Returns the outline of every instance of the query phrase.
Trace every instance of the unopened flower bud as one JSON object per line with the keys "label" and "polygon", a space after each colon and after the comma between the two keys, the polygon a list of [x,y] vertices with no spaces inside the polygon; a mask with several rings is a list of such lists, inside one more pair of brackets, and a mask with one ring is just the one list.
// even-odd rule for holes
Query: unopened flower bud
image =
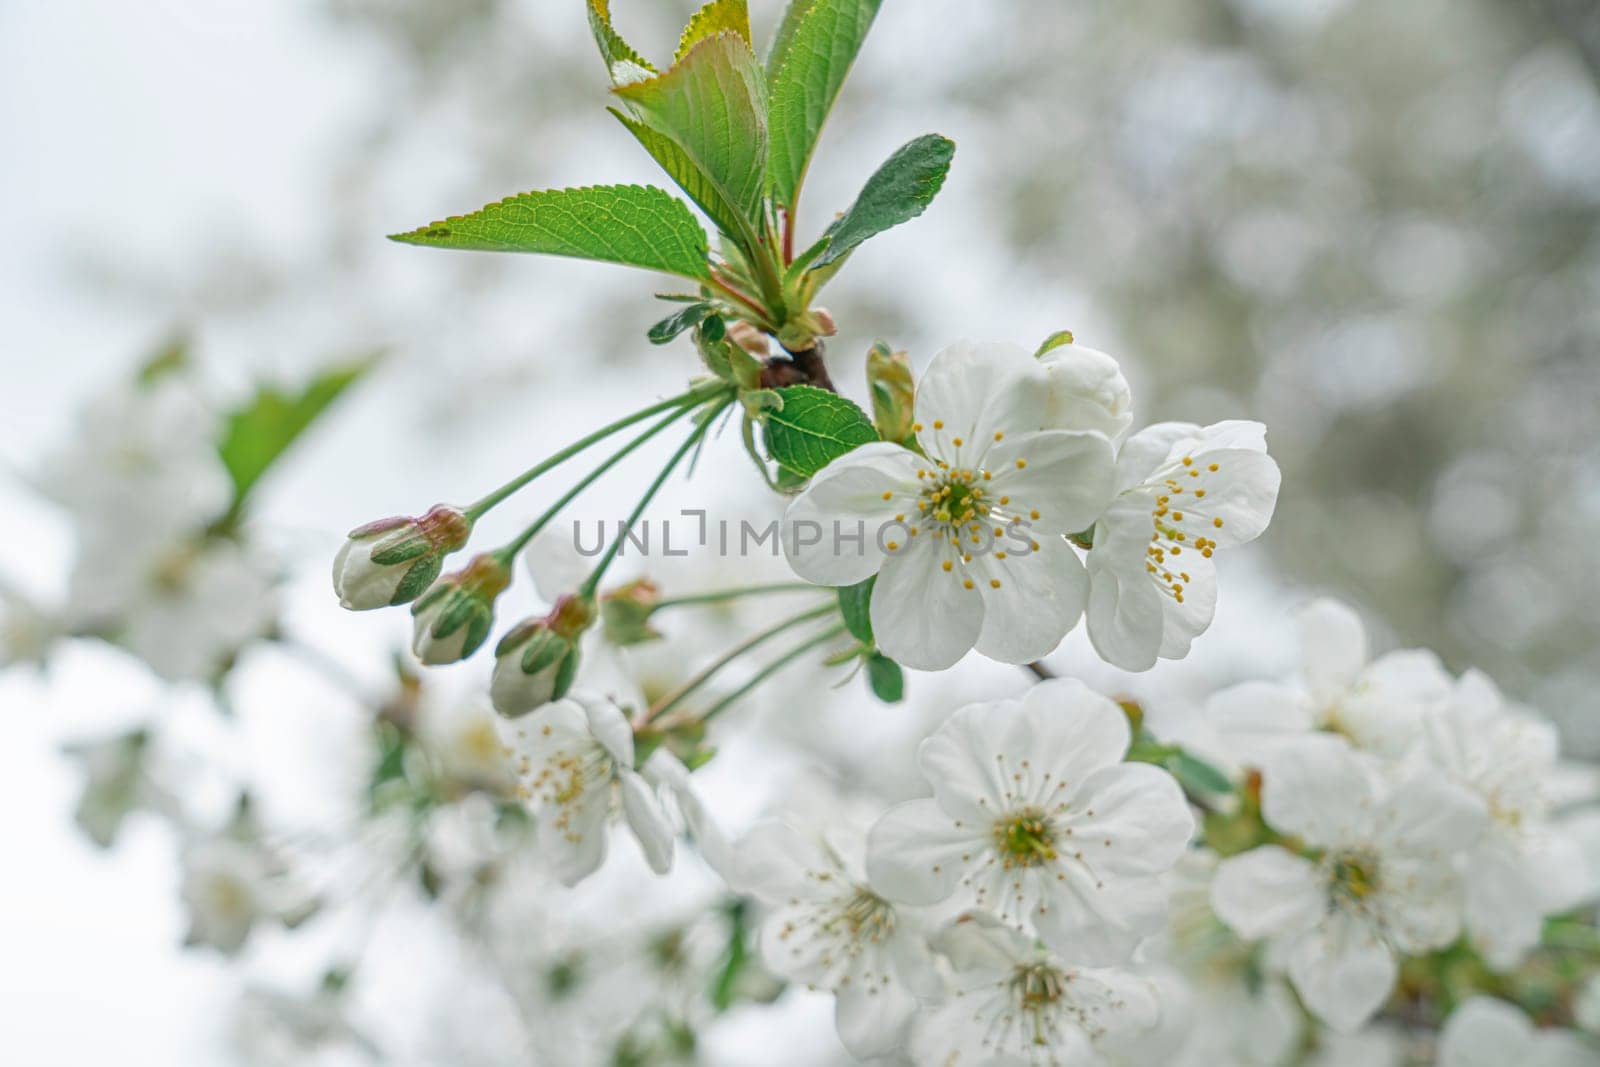
{"label": "unopened flower bud", "polygon": [[902,442],[911,438],[913,431],[914,386],[910,363],[906,353],[893,351],[884,343],[878,342],[870,349],[867,360],[867,375],[875,425],[884,441]]}
{"label": "unopened flower bud", "polygon": [[607,640],[618,646],[630,646],[660,639],[662,634],[649,625],[649,621],[659,601],[659,591],[655,584],[647,579],[640,579],[614,590],[602,599],[600,609],[602,622]]}
{"label": "unopened flower bud", "polygon": [[751,323],[740,320],[730,323],[727,329],[726,338],[747,352],[762,359],[768,358],[771,354],[770,343],[766,334]]}
{"label": "unopened flower bud", "polygon": [[1132,421],[1132,401],[1129,386],[1115,359],[1104,353],[1072,342],[1051,347],[1038,361],[1045,374],[1046,390],[1044,428],[1051,429],[1097,431],[1114,440],[1127,430]]}
{"label": "unopened flower bud", "polygon": [[486,639],[493,625],[495,599],[511,584],[510,567],[493,553],[476,555],[464,569],[440,578],[413,604],[414,628],[413,651],[424,664],[439,665],[455,662],[470,656]]}
{"label": "unopened flower bud", "polygon": [[815,325],[817,335],[825,337],[831,337],[837,334],[837,324],[828,309],[821,307],[817,307],[811,310],[811,316]]}
{"label": "unopened flower bud", "polygon": [[581,660],[580,639],[594,619],[594,602],[574,596],[561,597],[548,617],[525,620],[505,636],[496,648],[496,663],[491,681],[491,699],[497,711],[508,718],[520,717],[566,695],[573,683]]}
{"label": "unopened flower bud", "polygon": [[439,504],[420,517],[398,517],[374,521],[352,531],[334,559],[332,583],[343,607],[350,610],[367,610],[410,602],[426,591],[440,573],[445,556],[465,546],[471,532],[472,522],[459,510]]}

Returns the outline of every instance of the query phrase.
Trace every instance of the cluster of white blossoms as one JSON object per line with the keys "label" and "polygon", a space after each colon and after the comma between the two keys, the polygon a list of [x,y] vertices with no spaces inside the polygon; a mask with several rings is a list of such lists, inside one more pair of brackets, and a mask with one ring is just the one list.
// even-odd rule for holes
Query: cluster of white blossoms
{"label": "cluster of white blossoms", "polygon": [[918,1063],[1080,1063],[1155,1025],[1159,1013],[1156,987],[1132,967],[1136,948],[1164,925],[1166,889],[1162,878],[1186,853],[1195,824],[1177,781],[1160,768],[1123,761],[1131,742],[1128,718],[1120,707],[1076,682],[1055,680],[1034,687],[1023,699],[973,705],[958,711],[920,746],[919,765],[934,795],[891,808],[868,827],[859,812],[803,832],[778,822],[759,827],[734,852],[728,878],[770,904],[761,941],[765,961],[778,975],[835,993],[840,1037],[857,1056],[869,1057],[909,1048]]}
{"label": "cluster of white blossoms", "polygon": [[862,445],[823,468],[788,509],[785,548],[797,574],[820,585],[849,586],[875,578],[870,613],[882,652],[906,666],[928,670],[946,669],[972,649],[1000,661],[1025,664],[1051,652],[1087,611],[1089,636],[1104,659],[1128,670],[1147,670],[1160,658],[1181,658],[1210,623],[1216,606],[1215,551],[1252,541],[1267,527],[1281,480],[1259,423],[1157,424],[1122,439],[1131,421],[1129,388],[1114,360],[1093,349],[1066,343],[1036,358],[1014,345],[958,343],[936,355],[915,390],[914,445],[885,442]]}
{"label": "cluster of white blossoms", "polygon": [[1517,967],[1538,944],[1546,918],[1582,905],[1595,890],[1576,842],[1553,817],[1560,776],[1557,736],[1552,725],[1507,702],[1488,679],[1475,671],[1454,679],[1427,653],[1398,652],[1369,663],[1364,629],[1350,608],[1320,600],[1303,611],[1305,679],[1294,685],[1251,683],[1215,694],[1206,704],[1217,750],[1260,773],[1259,814],[1273,840],[1220,861],[1210,895],[1216,915],[1242,938],[1266,943],[1265,965],[1288,978],[1307,1010],[1333,1028],[1352,1032],[1367,1023],[1391,998],[1404,957],[1444,950],[1464,936],[1489,968],[1501,973]]}
{"label": "cluster of white blossoms", "polygon": [[[214,681],[245,644],[270,632],[277,612],[271,568],[236,531],[222,529],[236,491],[219,452],[223,418],[203,400],[197,384],[179,368],[149,380],[111,390],[89,402],[69,443],[45,461],[36,478],[44,492],[65,510],[72,522],[78,550],[64,607],[46,614],[55,623],[51,637],[82,634],[108,637],[146,662],[159,675],[168,681]],[[33,658],[43,660],[50,644],[35,631]]]}

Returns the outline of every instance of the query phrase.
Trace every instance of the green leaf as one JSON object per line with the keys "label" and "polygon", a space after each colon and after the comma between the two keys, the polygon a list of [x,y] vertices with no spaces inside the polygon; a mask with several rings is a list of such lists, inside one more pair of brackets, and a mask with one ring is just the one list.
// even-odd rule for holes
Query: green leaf
{"label": "green leaf", "polygon": [[792,208],[828,114],[881,5],[881,0],[795,0],[784,17],[768,60],[769,88],[768,117],[772,140],[770,164],[772,193],[780,204]]}
{"label": "green leaf", "polygon": [[632,104],[643,123],[672,140],[744,220],[758,219],[766,175],[767,135],[760,68],[747,42],[735,33],[722,32],[697,42],[672,68],[656,77],[614,87],[615,94]]}
{"label": "green leaf", "polygon": [[873,652],[866,658],[866,668],[869,685],[875,696],[883,702],[892,704],[900,702],[904,696],[904,672],[899,664],[877,652]]}
{"label": "green leaf", "polygon": [[732,32],[738,34],[748,45],[752,45],[747,0],[710,0],[693,16],[683,32],[675,56],[674,62],[680,59],[699,41],[722,32]]}
{"label": "green leaf", "polygon": [[1052,334],[1043,341],[1034,354],[1034,358],[1040,358],[1055,349],[1074,343],[1074,336],[1070,331],[1062,330]]}
{"label": "green leaf", "polygon": [[408,233],[394,235],[390,238],[402,243],[454,249],[548,254],[631,265],[699,280],[709,280],[707,236],[686,205],[657,187],[619,185],[530,192],[502,200],[466,216],[455,216]]}
{"label": "green leaf", "polygon": [[1233,791],[1233,783],[1223,772],[1211,764],[1180,750],[1168,756],[1164,762],[1166,769],[1190,792],[1225,794]]}
{"label": "green leaf", "polygon": [[266,472],[315,421],[352,385],[376,365],[376,357],[328,368],[295,393],[271,385],[262,387],[250,402],[227,417],[218,452],[233,481],[234,499],[229,515],[236,516],[249,492]]}
{"label": "green leaf", "polygon": [[809,478],[830,462],[864,444],[878,440],[878,436],[869,419],[859,407],[845,397],[808,385],[795,385],[776,390],[783,400],[782,409],[767,412],[765,416],[765,441],[771,458],[794,474]]}
{"label": "green leaf", "polygon": [[851,586],[839,587],[837,594],[842,619],[848,632],[864,645],[873,646],[875,641],[870,618],[870,601],[876,575],[862,582]]}
{"label": "green leaf", "polygon": [[895,226],[920,216],[942,188],[955,152],[955,142],[936,134],[930,134],[913,140],[896,151],[869,179],[849,211],[827,230],[831,242],[816,260],[816,267],[821,268],[841,259],[864,241]]}
{"label": "green leaf", "polygon": [[711,304],[697,303],[688,306],[655,324],[648,332],[648,338],[651,343],[661,345],[668,343],[687,330],[701,323],[712,310]]}
{"label": "green leaf", "polygon": [[739,233],[748,226],[741,211],[730,202],[720,186],[671,138],[615,109],[608,109],[639,142],[663,170],[723,233]]}
{"label": "green leaf", "polygon": [[613,28],[609,11],[609,0],[588,0],[588,16],[592,33],[614,83],[617,79],[616,65],[620,63],[632,64],[649,73],[655,73],[655,68],[626,42]]}

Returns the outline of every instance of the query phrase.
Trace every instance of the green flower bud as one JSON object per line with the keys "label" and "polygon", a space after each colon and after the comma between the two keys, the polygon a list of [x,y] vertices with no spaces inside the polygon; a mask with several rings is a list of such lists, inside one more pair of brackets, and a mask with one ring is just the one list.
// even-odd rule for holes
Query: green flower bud
{"label": "green flower bud", "polygon": [[470,656],[486,639],[493,625],[495,599],[510,585],[511,570],[497,555],[486,553],[477,556],[463,569],[440,578],[414,605],[412,611],[415,623],[413,651],[424,664],[439,665],[455,662]]}
{"label": "green flower bud", "polygon": [[582,635],[595,620],[594,602],[574,596],[563,596],[547,617],[526,620],[507,634],[496,647],[496,663],[491,681],[491,699],[497,711],[508,718],[520,717],[564,696],[571,688],[581,661],[580,643]]}
{"label": "green flower bud", "polygon": [[466,545],[473,524],[460,510],[439,504],[419,518],[398,517],[374,521],[352,531],[333,562],[333,584],[342,606],[350,610],[367,610],[410,602],[427,590],[440,573],[444,557]]}
{"label": "green flower bud", "polygon": [[867,358],[867,374],[875,425],[884,441],[907,442],[913,435],[914,386],[910,363],[906,352],[893,352],[880,341],[872,347]]}
{"label": "green flower bud", "polygon": [[607,640],[617,646],[630,646],[660,639],[663,635],[648,624],[659,601],[659,590],[649,579],[639,579],[615,590],[604,597],[600,606],[601,618]]}

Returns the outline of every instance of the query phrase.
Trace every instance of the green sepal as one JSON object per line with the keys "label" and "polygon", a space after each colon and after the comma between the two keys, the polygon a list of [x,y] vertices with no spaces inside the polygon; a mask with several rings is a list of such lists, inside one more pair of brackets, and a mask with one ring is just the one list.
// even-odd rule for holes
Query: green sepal
{"label": "green sepal", "polygon": [[877,652],[868,653],[865,661],[867,678],[872,692],[880,700],[888,704],[898,703],[903,700],[905,683],[904,672],[899,664]]}
{"label": "green sepal", "polygon": [[1063,330],[1050,334],[1039,346],[1034,354],[1034,358],[1038,359],[1055,349],[1064,346],[1074,344],[1074,336],[1071,331]]}
{"label": "green sepal", "polygon": [[858,584],[838,588],[837,595],[841,615],[847,631],[865,646],[874,648],[875,642],[870,615],[870,602],[876,579],[875,575]]}
{"label": "green sepal", "polygon": [[397,606],[408,602],[421,595],[437,578],[442,569],[443,557],[436,555],[418,561],[406,573],[397,587],[390,602],[391,606]]}

